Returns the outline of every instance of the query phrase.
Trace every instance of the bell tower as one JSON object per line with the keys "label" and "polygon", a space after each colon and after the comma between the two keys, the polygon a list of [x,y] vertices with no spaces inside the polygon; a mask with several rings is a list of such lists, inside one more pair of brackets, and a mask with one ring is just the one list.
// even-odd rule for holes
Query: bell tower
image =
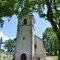
{"label": "bell tower", "polygon": [[34,55],[34,24],[35,22],[33,14],[29,13],[30,14],[25,15],[20,19],[19,17],[18,22],[18,26],[17,33],[16,44],[15,48],[14,59],[17,60],[32,60],[32,59]]}

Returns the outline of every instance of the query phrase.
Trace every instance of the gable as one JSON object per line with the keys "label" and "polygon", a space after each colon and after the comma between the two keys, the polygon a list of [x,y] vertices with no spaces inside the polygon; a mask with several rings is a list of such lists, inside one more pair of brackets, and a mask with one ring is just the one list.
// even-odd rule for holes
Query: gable
{"label": "gable", "polygon": [[37,36],[35,35],[34,34],[34,39],[35,43],[38,42],[42,42],[43,44],[43,40]]}
{"label": "gable", "polygon": [[34,35],[34,44],[38,46],[43,47],[41,46],[46,47],[44,45],[44,41],[40,38],[38,36]]}

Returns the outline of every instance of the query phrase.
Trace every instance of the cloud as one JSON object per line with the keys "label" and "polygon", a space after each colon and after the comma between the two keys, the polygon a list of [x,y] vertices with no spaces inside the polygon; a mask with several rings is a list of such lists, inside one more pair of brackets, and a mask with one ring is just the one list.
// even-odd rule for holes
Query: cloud
{"label": "cloud", "polygon": [[3,32],[0,32],[0,40],[2,36],[2,41],[4,42],[10,38],[5,35],[4,34]]}
{"label": "cloud", "polygon": [[[8,37],[2,32],[0,32],[0,40],[2,36],[2,42],[6,42],[5,41],[10,39],[14,39],[14,37],[8,38],[10,37]],[[1,49],[4,49],[5,51],[7,50],[3,47],[4,45],[3,43],[1,46]]]}

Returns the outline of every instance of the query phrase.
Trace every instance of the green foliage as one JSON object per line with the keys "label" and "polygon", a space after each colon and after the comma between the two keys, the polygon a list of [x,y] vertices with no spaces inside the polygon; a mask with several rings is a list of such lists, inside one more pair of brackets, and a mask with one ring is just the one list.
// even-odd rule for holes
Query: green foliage
{"label": "green foliage", "polygon": [[1,49],[1,52],[4,52],[4,49]]}
{"label": "green foliage", "polygon": [[10,39],[8,40],[7,40],[4,47],[6,48],[4,49],[7,49],[8,53],[9,51],[11,55],[11,51],[12,53],[15,46],[15,41]]}
{"label": "green foliage", "polygon": [[14,14],[17,9],[18,5],[17,4],[17,0],[0,0],[0,17],[8,16],[7,17],[9,16],[10,17]]}
{"label": "green foliage", "polygon": [[52,27],[48,27],[50,28],[46,28],[45,32],[43,34],[43,40],[47,40],[45,42],[46,51],[47,50],[49,54],[49,51],[51,55],[53,50],[54,52],[54,54],[57,55],[58,47],[58,42],[57,37],[55,32],[54,32]]}
{"label": "green foliage", "polygon": [[58,60],[58,56],[52,56],[53,60]]}
{"label": "green foliage", "polygon": [[[37,12],[38,13],[40,17],[47,19],[51,24],[53,28],[53,29],[55,32],[57,36],[58,41],[60,42],[60,0],[0,0],[0,26],[2,27],[4,23],[4,20],[2,20],[3,17],[7,17],[11,18],[15,13],[19,18],[20,16],[20,18],[28,12]],[[44,11],[46,6],[47,6],[47,9],[46,14]],[[48,37],[47,39],[49,39]],[[59,49],[59,51],[60,51],[60,50]],[[59,53],[59,55],[60,55],[60,54]],[[59,60],[60,60],[60,59],[59,58]]]}
{"label": "green foliage", "polygon": [[[60,42],[60,0],[0,0],[0,22],[1,28],[4,23],[4,20],[2,20],[2,17],[9,17],[10,18],[15,14],[19,17],[21,18],[23,15],[27,14],[27,12],[37,12],[38,13],[40,17],[47,19],[51,24],[53,28],[53,29],[55,32],[57,36],[58,41]],[[46,13],[44,12],[45,8],[45,6],[47,6],[47,10]],[[49,39],[48,37],[47,39]],[[60,60],[60,58],[58,59]],[[60,47],[59,46],[59,48],[60,48]],[[59,51],[60,51],[60,50],[59,49]],[[60,53],[59,54],[60,56]]]}
{"label": "green foliage", "polygon": [[[3,23],[2,22],[3,22],[2,17],[10,17],[10,18],[15,14],[19,16],[20,17],[21,17],[27,13],[28,12],[37,12],[38,13],[40,17],[45,18],[46,17],[47,18],[48,17],[46,12],[45,14],[44,12],[46,4],[47,6],[46,1],[48,0],[0,0],[0,21],[1,21],[0,23],[2,23],[1,25],[3,25]],[[49,0],[51,7],[51,8],[53,12],[53,16],[54,20],[57,20],[55,22],[57,23],[59,21],[60,13],[60,9],[59,11],[60,5],[60,1],[58,0],[57,1],[53,0]],[[48,7],[47,8],[48,10]]]}
{"label": "green foliage", "polygon": [[1,25],[0,23],[1,27],[2,27],[4,23],[4,19],[3,21],[2,17],[7,17],[11,18],[13,14],[18,14],[18,1],[16,0],[0,0],[0,21]]}
{"label": "green foliage", "polygon": [[1,59],[3,60],[12,60],[14,58],[10,57],[6,57],[6,58]]}
{"label": "green foliage", "polygon": [[[0,21],[1,21],[2,21],[2,17],[10,17],[10,18],[15,14],[19,16],[20,17],[22,17],[24,15],[28,12],[37,12],[38,13],[40,17],[45,18],[43,17],[47,17],[47,13],[44,13],[45,8],[46,4],[45,0],[0,0]],[[59,13],[58,9],[60,6],[59,2],[60,2],[59,0],[55,1],[54,0],[50,0],[52,11],[53,9],[54,18],[56,21],[56,23],[60,15],[60,11]],[[57,12],[56,10],[57,8]],[[48,9],[48,8],[47,7],[47,9]],[[1,22],[0,23],[3,23]],[[3,25],[4,24],[2,24],[2,25]]]}

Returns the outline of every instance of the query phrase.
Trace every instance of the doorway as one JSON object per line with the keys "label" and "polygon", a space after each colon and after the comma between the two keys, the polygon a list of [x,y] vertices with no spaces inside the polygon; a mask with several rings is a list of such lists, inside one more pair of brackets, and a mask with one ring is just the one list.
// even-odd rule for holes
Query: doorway
{"label": "doorway", "polygon": [[26,60],[26,54],[22,53],[24,54],[21,54],[21,60]]}

